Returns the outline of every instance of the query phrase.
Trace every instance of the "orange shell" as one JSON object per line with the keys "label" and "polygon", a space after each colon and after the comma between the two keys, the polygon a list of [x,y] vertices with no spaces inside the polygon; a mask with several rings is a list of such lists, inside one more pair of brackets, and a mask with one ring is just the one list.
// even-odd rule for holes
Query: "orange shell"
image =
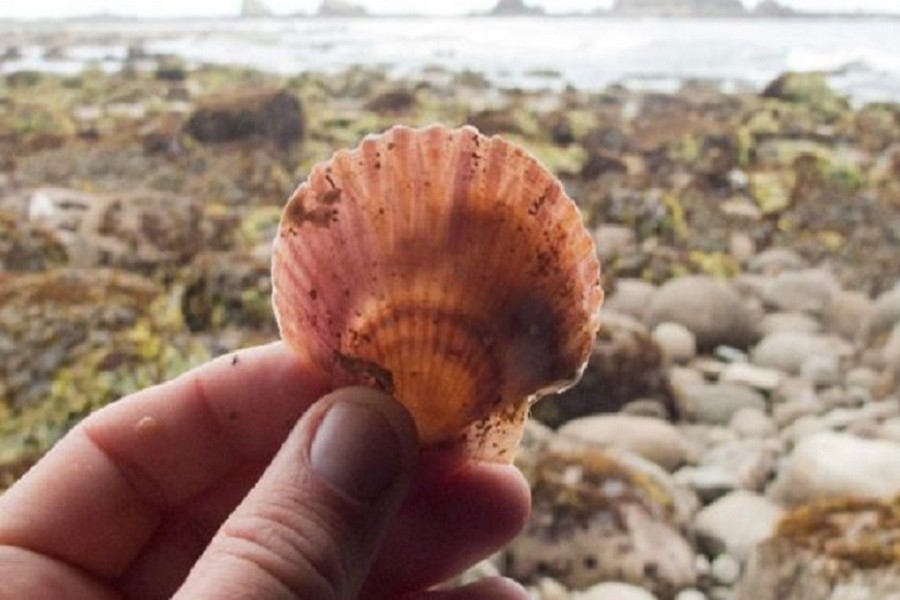
{"label": "orange shell", "polygon": [[603,296],[599,283],[600,267],[591,238],[574,203],[566,195],[560,183],[527,152],[498,137],[487,138],[470,126],[455,130],[434,126],[419,131],[398,126],[379,136],[367,137],[357,149],[338,151],[329,162],[316,166],[285,206],[273,254],[273,301],[282,337],[305,360],[325,370],[335,386],[358,384],[374,386],[391,393],[412,412],[423,445],[460,443],[469,455],[491,460],[512,461],[531,399],[571,386],[581,374],[598,328],[597,312]]}

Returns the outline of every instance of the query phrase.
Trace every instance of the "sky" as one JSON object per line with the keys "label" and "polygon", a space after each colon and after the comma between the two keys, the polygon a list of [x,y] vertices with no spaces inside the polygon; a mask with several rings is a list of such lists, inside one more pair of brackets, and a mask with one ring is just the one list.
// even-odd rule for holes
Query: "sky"
{"label": "sky", "polygon": [[[235,15],[239,10],[242,0],[12,0],[0,0],[0,18],[28,19],[62,17],[102,13],[151,17]],[[421,13],[438,15],[463,13],[489,10],[497,0],[456,0],[452,2],[413,0],[354,0],[374,13]],[[860,11],[900,14],[900,0],[780,0],[785,4],[800,10],[823,11]],[[585,11],[600,7],[608,7],[613,0],[526,0],[527,4],[542,5],[548,12]],[[275,13],[314,12],[322,0],[263,0]],[[743,0],[749,7],[754,5],[760,0]]]}

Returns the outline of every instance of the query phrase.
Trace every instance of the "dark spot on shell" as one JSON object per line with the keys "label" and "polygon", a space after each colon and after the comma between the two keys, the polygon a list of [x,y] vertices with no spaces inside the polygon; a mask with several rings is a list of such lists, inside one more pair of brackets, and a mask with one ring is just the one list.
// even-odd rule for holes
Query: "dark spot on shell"
{"label": "dark spot on shell", "polygon": [[338,203],[341,201],[342,191],[340,188],[333,188],[319,195],[318,201],[322,204],[330,206]]}
{"label": "dark spot on shell", "polygon": [[236,354],[235,353],[232,357],[231,364],[232,366],[236,366],[239,362],[239,356]]}
{"label": "dark spot on shell", "polygon": [[313,289],[309,291],[309,295],[311,299],[315,301],[318,297],[318,293],[317,290]]}
{"label": "dark spot on shell", "polygon": [[229,411],[227,416],[229,421],[233,423],[237,421],[238,417],[237,412],[233,410]]}
{"label": "dark spot on shell", "polygon": [[288,204],[285,209],[285,220],[288,225],[288,230],[291,235],[296,235],[295,227],[299,227],[308,223],[317,227],[328,227],[332,221],[333,214],[331,209],[324,207],[318,207],[309,209],[303,205],[303,195],[296,195]]}
{"label": "dark spot on shell", "polygon": [[339,352],[335,352],[335,359],[339,366],[347,372],[357,378],[365,385],[375,387],[389,394],[395,394],[395,389],[393,375],[390,371],[373,362],[364,359],[343,354]]}

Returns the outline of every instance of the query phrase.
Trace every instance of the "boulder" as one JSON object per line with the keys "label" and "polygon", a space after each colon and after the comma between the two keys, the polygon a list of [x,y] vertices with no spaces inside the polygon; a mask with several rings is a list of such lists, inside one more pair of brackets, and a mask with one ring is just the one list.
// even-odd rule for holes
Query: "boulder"
{"label": "boulder", "polygon": [[781,75],[767,85],[762,94],[763,97],[781,100],[781,101],[805,105],[812,109],[829,116],[846,112],[849,108],[848,101],[834,92],[829,86],[825,74],[814,72],[788,72]]}
{"label": "boulder", "polygon": [[724,345],[746,349],[756,338],[757,317],[741,300],[740,296],[728,284],[706,276],[688,276],[669,281],[660,288],[654,296],[647,311],[645,321],[651,328],[666,322],[680,323],[696,336],[698,348],[702,350]]}
{"label": "boulder", "polygon": [[656,399],[662,402],[674,416],[677,412],[661,350],[642,324],[629,317],[602,310],[600,331],[596,339],[583,377],[576,386],[558,395],[536,404],[531,413],[544,423],[555,427],[565,422],[582,416],[601,413],[616,412],[631,401],[638,399]]}
{"label": "boulder", "polygon": [[867,440],[843,433],[823,432],[803,438],[784,463],[772,488],[773,497],[784,503],[794,504],[831,498],[846,497],[882,498],[900,494],[900,444],[883,440]]}
{"label": "boulder", "polygon": [[408,90],[401,88],[382,92],[376,95],[366,102],[364,106],[365,109],[382,115],[396,116],[406,114],[415,108],[416,104],[416,97],[414,93]]}
{"label": "boulder", "polygon": [[211,144],[240,141],[256,138],[273,141],[282,148],[289,148],[301,142],[305,132],[305,119],[300,101],[289,91],[261,91],[249,93],[215,97],[203,100],[184,126],[185,132],[199,141]]}

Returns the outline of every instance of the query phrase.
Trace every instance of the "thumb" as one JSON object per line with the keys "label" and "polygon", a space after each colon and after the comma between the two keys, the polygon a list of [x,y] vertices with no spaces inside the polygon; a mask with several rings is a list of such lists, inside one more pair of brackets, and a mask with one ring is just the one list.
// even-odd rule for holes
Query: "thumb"
{"label": "thumb", "polygon": [[176,598],[268,598],[274,599],[311,598],[333,600],[354,598],[369,570],[380,537],[401,502],[417,457],[417,438],[411,419],[399,403],[382,393],[362,388],[347,388],[325,396],[301,418],[255,487],[224,523],[177,593]]}

